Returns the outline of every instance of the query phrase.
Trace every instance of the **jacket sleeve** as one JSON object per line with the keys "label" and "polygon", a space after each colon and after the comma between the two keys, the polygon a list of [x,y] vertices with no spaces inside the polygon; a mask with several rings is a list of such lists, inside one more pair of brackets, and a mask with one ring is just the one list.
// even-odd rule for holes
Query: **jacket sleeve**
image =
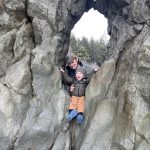
{"label": "jacket sleeve", "polygon": [[63,82],[66,84],[71,85],[73,83],[73,79],[65,72],[62,72]]}
{"label": "jacket sleeve", "polygon": [[94,70],[91,65],[84,61],[82,61],[83,67],[86,71],[86,73],[87,77],[94,73]]}
{"label": "jacket sleeve", "polygon": [[89,75],[88,73],[87,79],[87,83],[89,83],[91,79],[96,72],[96,71],[93,70]]}

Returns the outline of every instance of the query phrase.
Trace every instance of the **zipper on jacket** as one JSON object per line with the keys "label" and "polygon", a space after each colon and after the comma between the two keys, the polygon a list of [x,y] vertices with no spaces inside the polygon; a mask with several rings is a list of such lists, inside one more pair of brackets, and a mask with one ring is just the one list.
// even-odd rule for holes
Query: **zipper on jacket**
{"label": "zipper on jacket", "polygon": [[78,97],[79,95],[79,81],[77,81],[78,85],[77,83],[78,87]]}

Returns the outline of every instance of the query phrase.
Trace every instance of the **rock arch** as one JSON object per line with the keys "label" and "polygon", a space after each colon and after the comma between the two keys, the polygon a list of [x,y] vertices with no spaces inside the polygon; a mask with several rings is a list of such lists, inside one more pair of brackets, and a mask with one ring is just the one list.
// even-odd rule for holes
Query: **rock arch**
{"label": "rock arch", "polygon": [[[126,149],[134,149],[138,150],[143,149],[150,150],[150,128],[149,124],[150,120],[150,109],[149,94],[150,86],[149,67],[150,69],[149,57],[150,50],[149,37],[150,33],[149,22],[149,2],[146,0],[114,0],[113,2],[110,0],[57,0],[53,1],[43,0],[13,0],[11,1],[5,0],[0,1],[0,32],[1,36],[0,51],[0,114],[1,118],[0,131],[0,148],[7,150],[11,149],[22,150],[32,149],[35,150],[49,150],[70,149],[71,145],[73,149],[100,149],[104,150],[109,149],[113,150]],[[101,70],[93,77],[87,90],[87,108],[85,124],[80,127],[76,126],[75,131],[75,138],[71,141],[69,129],[65,125],[65,94],[61,87],[61,80],[58,66],[62,64],[63,60],[68,48],[70,32],[74,25],[80,18],[84,12],[89,10],[92,7],[107,17],[109,25],[108,30],[110,37],[108,47],[113,55],[108,61],[103,64]]]}

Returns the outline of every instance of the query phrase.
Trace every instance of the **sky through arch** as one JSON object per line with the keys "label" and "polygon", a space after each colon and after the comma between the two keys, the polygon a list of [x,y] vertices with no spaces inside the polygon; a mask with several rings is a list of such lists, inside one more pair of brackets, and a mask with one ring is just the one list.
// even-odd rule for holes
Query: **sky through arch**
{"label": "sky through arch", "polygon": [[103,35],[105,39],[106,37],[106,40],[109,40],[109,35],[107,33],[107,25],[108,27],[107,19],[103,16],[105,15],[100,14],[97,10],[94,10],[93,8],[91,9],[87,12],[85,12],[81,18],[75,25],[72,31],[72,34],[74,34],[76,38],[80,38],[80,40],[83,36],[89,39],[92,37],[93,39],[97,40],[101,38]]}

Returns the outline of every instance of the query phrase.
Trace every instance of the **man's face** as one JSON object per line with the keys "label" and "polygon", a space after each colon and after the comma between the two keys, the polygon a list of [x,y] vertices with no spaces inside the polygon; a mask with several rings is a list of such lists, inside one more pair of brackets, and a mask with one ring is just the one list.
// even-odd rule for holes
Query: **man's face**
{"label": "man's face", "polygon": [[77,80],[82,80],[84,76],[81,72],[76,72],[76,76]]}
{"label": "man's face", "polygon": [[78,65],[78,61],[75,59],[73,59],[73,60],[69,65],[70,68],[75,69],[76,69]]}

